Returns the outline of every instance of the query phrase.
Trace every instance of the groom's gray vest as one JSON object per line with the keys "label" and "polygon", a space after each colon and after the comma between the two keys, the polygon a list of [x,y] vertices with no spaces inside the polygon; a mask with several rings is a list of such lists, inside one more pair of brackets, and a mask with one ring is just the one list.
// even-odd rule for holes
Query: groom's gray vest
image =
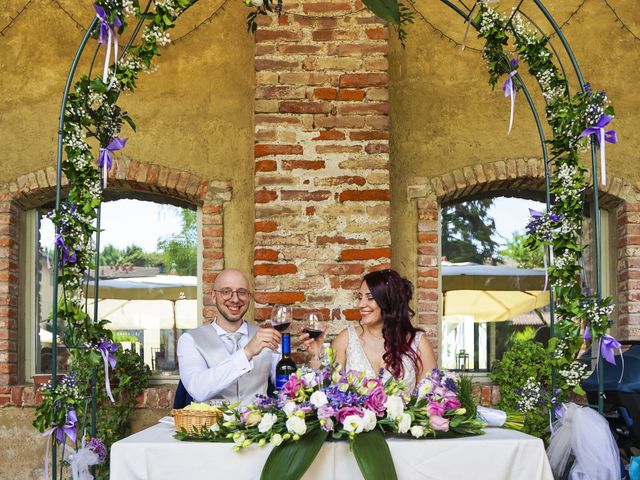
{"label": "groom's gray vest", "polygon": [[[232,402],[241,401],[245,403],[252,402],[256,394],[266,394],[272,362],[272,351],[265,348],[261,353],[252,359],[253,368],[223,390],[217,393],[212,399],[220,399]],[[209,369],[230,356],[226,347],[211,324],[205,324],[198,328],[184,333],[191,335],[199,352],[205,360]],[[255,335],[259,327],[247,321],[249,340]]]}

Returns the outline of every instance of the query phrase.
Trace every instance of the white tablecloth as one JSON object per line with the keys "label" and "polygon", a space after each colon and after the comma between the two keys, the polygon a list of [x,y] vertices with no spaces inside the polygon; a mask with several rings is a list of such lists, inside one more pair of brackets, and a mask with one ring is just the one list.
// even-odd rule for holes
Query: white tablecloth
{"label": "white tablecloth", "polygon": [[[553,480],[542,441],[526,434],[504,429],[486,429],[486,435],[456,439],[429,440],[387,439],[399,480]],[[204,479],[255,480],[259,479],[262,468],[271,450],[270,446],[261,447],[253,446],[240,452],[234,452],[230,443],[184,442],[173,439],[173,426],[165,424],[158,424],[115,443],[111,450],[111,480],[188,480]],[[318,456],[303,478],[307,480],[354,479],[362,478],[355,459],[349,449],[347,441],[325,442]]]}

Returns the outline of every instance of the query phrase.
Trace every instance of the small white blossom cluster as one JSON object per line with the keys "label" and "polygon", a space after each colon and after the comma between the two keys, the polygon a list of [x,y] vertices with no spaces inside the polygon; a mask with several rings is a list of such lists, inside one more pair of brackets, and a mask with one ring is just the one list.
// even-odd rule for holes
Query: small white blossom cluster
{"label": "small white blossom cluster", "polygon": [[605,327],[608,323],[608,318],[614,310],[614,304],[605,305],[601,305],[599,301],[593,301],[585,305],[585,317],[587,324],[592,325],[598,327]]}
{"label": "small white blossom cluster", "polygon": [[[533,34],[535,37],[535,33],[531,30],[529,22],[525,20],[519,12],[513,15],[512,21],[512,25],[515,32],[518,36],[524,36],[528,34]],[[511,12],[513,13],[514,8]]]}
{"label": "small white blossom cluster", "polygon": [[580,235],[581,231],[581,223],[574,221],[567,221],[565,218],[561,223],[559,230],[559,234],[564,235],[572,236],[574,237]]}
{"label": "small white blossom cluster", "polygon": [[[552,87],[552,83],[555,79],[555,72],[551,69],[547,69],[536,74],[536,77],[541,88],[544,97],[547,102],[550,103],[560,97],[564,94],[564,88],[561,86]],[[539,55],[543,58],[548,58],[551,54],[546,50],[542,50]]]}
{"label": "small white blossom cluster", "polygon": [[65,132],[63,139],[64,142],[68,147],[75,148],[82,150],[86,150],[88,147],[86,141],[86,135],[81,126],[75,123],[67,123],[68,128]]}
{"label": "small white blossom cluster", "polygon": [[87,97],[87,103],[89,107],[93,110],[97,110],[104,105],[107,99],[105,94],[98,92],[91,91]]}
{"label": "small white blossom cluster", "polygon": [[120,63],[121,66],[127,69],[136,71],[145,69],[144,63],[136,56],[127,54],[123,60]]}
{"label": "small white blossom cluster", "polygon": [[564,358],[566,350],[567,350],[568,346],[568,344],[565,336],[558,338],[554,352],[553,351],[553,356],[555,359],[559,359]]}
{"label": "small white blossom cluster", "polygon": [[536,381],[534,377],[530,377],[519,393],[519,398],[517,404],[519,410],[525,414],[539,406],[542,403],[543,399],[541,384]]}
{"label": "small white blossom cluster", "polygon": [[578,384],[586,372],[587,370],[587,365],[583,362],[578,361],[574,361],[567,370],[559,370],[560,376],[564,378],[568,386],[574,387]]}
{"label": "small white blossom cluster", "polygon": [[600,118],[604,113],[604,108],[602,105],[591,103],[587,108],[585,115],[586,124],[590,126],[594,125],[598,122]]}
{"label": "small white blossom cluster", "polygon": [[156,7],[160,7],[167,11],[171,16],[176,17],[179,15],[180,11],[174,0],[155,0]]}
{"label": "small white blossom cluster", "polygon": [[147,42],[153,42],[160,46],[165,46],[170,43],[170,38],[168,33],[162,31],[156,24],[152,26],[147,26],[142,36],[142,39]]}
{"label": "small white blossom cluster", "polygon": [[568,249],[565,249],[562,254],[554,258],[553,266],[558,269],[563,269],[570,265],[576,264],[574,263],[577,261],[575,252]]}
{"label": "small white blossom cluster", "polygon": [[484,13],[481,17],[480,22],[480,29],[479,31],[481,35],[486,34],[494,28],[496,24],[496,22],[500,20],[500,16],[498,12],[491,8],[487,8]]}
{"label": "small white blossom cluster", "polygon": [[87,112],[85,108],[81,105],[75,106],[71,104],[66,107],[67,114],[73,117],[78,118],[83,118],[87,116]]}
{"label": "small white blossom cluster", "polygon": [[102,193],[102,184],[99,179],[95,178],[94,181],[86,181],[85,186],[92,196],[96,198],[100,196]]}
{"label": "small white blossom cluster", "polygon": [[122,11],[124,11],[125,15],[128,16],[133,16],[137,15],[138,11],[133,2],[133,0],[122,0]]}
{"label": "small white blossom cluster", "polygon": [[79,170],[81,170],[89,166],[91,162],[91,158],[89,153],[88,152],[84,152],[80,154],[73,157],[73,163],[75,164],[75,168]]}

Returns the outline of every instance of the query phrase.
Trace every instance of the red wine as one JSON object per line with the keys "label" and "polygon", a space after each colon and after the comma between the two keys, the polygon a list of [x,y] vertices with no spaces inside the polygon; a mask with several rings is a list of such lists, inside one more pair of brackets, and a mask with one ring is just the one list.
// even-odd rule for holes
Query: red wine
{"label": "red wine", "polygon": [[290,335],[285,333],[282,337],[282,357],[276,367],[276,383],[275,388],[280,391],[287,382],[292,374],[296,372],[297,366],[290,356]]}
{"label": "red wine", "polygon": [[323,332],[322,331],[322,330],[310,328],[311,327],[304,327],[303,331],[308,334],[310,338],[315,340],[316,339],[320,337]]}
{"label": "red wine", "polygon": [[274,324],[272,325],[276,330],[280,332],[285,332],[283,331],[287,330],[290,325],[291,322],[282,322],[284,323]]}

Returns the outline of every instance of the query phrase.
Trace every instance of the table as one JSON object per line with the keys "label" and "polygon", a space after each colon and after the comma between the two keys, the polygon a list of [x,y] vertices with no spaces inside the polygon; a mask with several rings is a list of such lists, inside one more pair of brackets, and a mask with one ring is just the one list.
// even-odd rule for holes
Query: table
{"label": "table", "polygon": [[[399,480],[553,480],[543,443],[540,439],[516,431],[490,428],[482,436],[453,439],[429,440],[417,440],[389,438],[388,442]],[[184,442],[173,439],[173,426],[165,424],[158,424],[113,444],[111,451],[110,480],[184,480],[207,479],[258,480],[263,466],[271,450],[270,445],[261,448],[254,445],[239,452],[232,451],[230,443]],[[304,476],[304,480],[355,479],[362,478],[355,459],[349,450],[348,442],[325,442],[314,463]]]}

